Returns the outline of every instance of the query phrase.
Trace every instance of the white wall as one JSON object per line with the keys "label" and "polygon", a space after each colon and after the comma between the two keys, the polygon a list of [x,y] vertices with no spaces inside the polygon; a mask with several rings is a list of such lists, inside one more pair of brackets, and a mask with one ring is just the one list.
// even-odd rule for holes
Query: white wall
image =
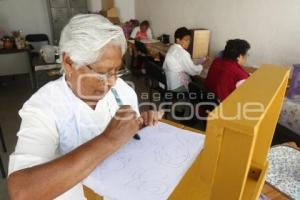
{"label": "white wall", "polygon": [[217,51],[223,49],[227,40],[234,38],[240,38],[248,40],[251,44],[250,56],[248,65],[259,66],[264,63],[283,64],[287,64],[300,63],[300,0],[228,0],[224,1],[220,0],[136,0],[136,15],[139,20],[149,19],[153,30],[157,37],[164,32],[173,35],[177,27],[186,26],[190,28],[207,28],[212,31],[211,48],[211,54],[215,55]]}
{"label": "white wall", "polygon": [[[121,22],[124,22],[135,18],[135,0],[115,0],[115,8],[116,6],[119,10],[120,18]],[[102,9],[101,0],[88,0],[88,10],[94,12],[100,11]]]}
{"label": "white wall", "polygon": [[21,29],[24,35],[34,33],[46,33],[51,39],[51,32],[46,0],[0,0],[0,26],[3,27],[9,31],[17,30]]}
{"label": "white wall", "polygon": [[[2,27],[9,31],[17,30],[21,29],[24,35],[28,34],[37,33],[45,33],[49,36],[51,41],[52,35],[48,13],[46,0],[0,0],[0,27]],[[135,0],[115,0],[116,7],[120,9],[120,17],[122,21],[128,20],[135,17]],[[101,10],[101,0],[88,0],[88,6],[91,11],[97,11]]]}

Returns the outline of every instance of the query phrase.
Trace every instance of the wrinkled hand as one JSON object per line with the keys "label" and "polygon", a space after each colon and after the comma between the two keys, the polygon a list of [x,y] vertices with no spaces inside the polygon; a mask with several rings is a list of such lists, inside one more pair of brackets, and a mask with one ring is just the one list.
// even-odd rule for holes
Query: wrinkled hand
{"label": "wrinkled hand", "polygon": [[144,127],[147,126],[153,126],[157,124],[159,120],[161,120],[164,114],[164,111],[160,110],[161,111],[150,111],[152,110],[141,113],[141,117],[139,118],[140,124],[140,126]]}
{"label": "wrinkled hand", "polygon": [[138,132],[139,128],[139,119],[137,119],[137,115],[135,111],[131,108],[131,106],[126,105],[119,108],[115,115],[110,122],[105,130],[102,134],[104,136],[110,140],[114,145],[121,146],[125,144]]}

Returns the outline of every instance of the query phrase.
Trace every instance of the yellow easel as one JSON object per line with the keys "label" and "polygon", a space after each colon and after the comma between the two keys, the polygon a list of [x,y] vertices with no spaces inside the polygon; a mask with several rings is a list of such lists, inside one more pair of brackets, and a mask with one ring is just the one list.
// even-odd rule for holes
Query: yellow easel
{"label": "yellow easel", "polygon": [[[257,200],[264,184],[268,166],[267,156],[275,129],[276,124],[278,120],[288,81],[290,69],[286,67],[282,67],[271,65],[264,65],[258,70],[239,88],[234,92],[217,108],[210,115],[210,117],[220,116],[221,112],[223,116],[232,117],[240,113],[239,118],[233,119],[228,119],[220,118],[208,121],[204,148],[173,193],[169,199],[172,200]],[[255,112],[246,109],[257,109],[264,108]]]}

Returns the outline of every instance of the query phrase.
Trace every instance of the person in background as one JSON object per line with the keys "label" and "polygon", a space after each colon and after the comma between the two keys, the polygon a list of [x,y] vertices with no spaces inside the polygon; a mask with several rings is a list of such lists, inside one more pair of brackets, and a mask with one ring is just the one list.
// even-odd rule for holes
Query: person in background
{"label": "person in background", "polygon": [[126,22],[122,27],[122,28],[124,32],[124,36],[125,34],[126,39],[129,39],[132,32],[135,27],[139,26],[139,21],[137,20],[131,19],[131,20]]}
{"label": "person in background", "polygon": [[143,21],[140,25],[140,26],[134,28],[130,36],[130,38],[139,40],[148,39],[152,39],[153,37],[151,29],[150,30],[150,25],[149,21]]}
{"label": "person in background", "polygon": [[177,29],[174,36],[175,40],[175,44],[170,47],[166,55],[164,64],[163,65],[163,69],[165,70],[167,82],[168,89],[177,92],[181,92],[188,91],[188,85],[191,80],[190,76],[200,75],[201,72],[208,69],[211,63],[211,59],[207,58],[203,64],[204,65],[198,64],[194,64],[193,60],[192,60],[191,56],[187,50],[190,44],[191,38],[191,33],[186,27],[182,27]]}
{"label": "person in background", "polygon": [[249,75],[243,68],[243,67],[247,61],[248,53],[250,48],[250,44],[245,40],[238,39],[228,40],[221,57],[216,58],[213,62],[210,68],[206,79],[204,83],[207,89],[216,94],[220,101],[222,101],[228,96],[247,79]]}

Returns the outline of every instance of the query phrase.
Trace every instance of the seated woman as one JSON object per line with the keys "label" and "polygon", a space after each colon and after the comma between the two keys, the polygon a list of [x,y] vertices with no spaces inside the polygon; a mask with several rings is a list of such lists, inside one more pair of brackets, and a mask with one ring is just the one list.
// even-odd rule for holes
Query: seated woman
{"label": "seated woman", "polygon": [[177,29],[174,36],[176,43],[170,47],[165,58],[165,61],[163,65],[163,70],[164,68],[166,74],[167,82],[168,89],[178,92],[188,91],[188,85],[191,80],[190,76],[200,75],[203,69],[208,69],[212,61],[209,59],[206,60],[203,65],[199,64],[199,65],[194,64],[190,54],[187,50],[190,44],[191,38],[191,33],[186,27],[182,27]]}
{"label": "seated woman", "polygon": [[140,26],[134,28],[130,36],[130,38],[136,39],[138,40],[147,39],[151,39],[153,38],[152,31],[151,32],[149,21],[143,21],[140,25]]}
{"label": "seated woman", "polygon": [[250,48],[250,44],[247,41],[238,39],[228,40],[225,49],[222,54],[222,56],[215,59],[209,70],[205,83],[206,88],[212,92],[214,92],[221,102],[228,96],[248,78],[249,74],[243,69],[243,65],[246,63],[248,55],[247,53]]}
{"label": "seated woman", "polygon": [[19,113],[22,120],[17,143],[14,153],[10,156],[9,169],[8,188],[11,199],[64,199],[81,200],[85,199],[82,184],[85,178],[90,176],[91,172],[107,158],[132,139],[139,129],[149,125],[155,125],[162,116],[163,112],[147,111],[140,114],[137,96],[134,90],[124,81],[118,77],[122,61],[122,57],[126,51],[126,40],[121,28],[112,24],[104,16],[92,15],[75,15],[62,31],[60,42],[61,58],[64,74],[61,78],[47,84],[36,92],[23,106]]}

